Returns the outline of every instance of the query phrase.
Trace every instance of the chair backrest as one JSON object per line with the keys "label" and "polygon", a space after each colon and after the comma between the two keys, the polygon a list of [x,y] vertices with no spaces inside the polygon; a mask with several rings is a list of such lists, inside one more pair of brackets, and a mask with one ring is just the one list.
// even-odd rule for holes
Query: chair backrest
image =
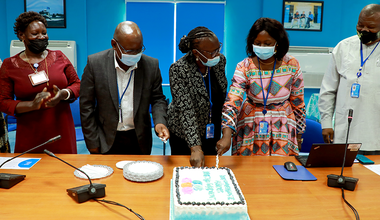
{"label": "chair backrest", "polygon": [[76,100],[72,103],[70,103],[70,107],[71,109],[74,122],[74,124],[77,128],[77,126],[81,126],[80,114],[79,99]]}
{"label": "chair backrest", "polygon": [[300,152],[309,152],[313,143],[324,143],[323,137],[322,134],[322,128],[320,123],[310,119],[306,119],[306,129],[302,136],[303,140],[302,147]]}
{"label": "chair backrest", "polygon": [[8,132],[9,132],[13,131],[17,129],[17,118],[13,116],[5,114],[6,113],[3,113],[5,122],[7,126]]}

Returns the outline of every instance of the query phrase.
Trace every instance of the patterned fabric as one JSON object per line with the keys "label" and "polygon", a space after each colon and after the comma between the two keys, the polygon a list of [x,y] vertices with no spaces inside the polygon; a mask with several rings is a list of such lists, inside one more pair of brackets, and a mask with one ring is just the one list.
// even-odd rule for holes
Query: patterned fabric
{"label": "patterned fabric", "polygon": [[10,152],[10,147],[9,143],[8,132],[6,126],[6,124],[4,118],[3,113],[0,112],[0,152],[3,153]]}
{"label": "patterned fabric", "polygon": [[[251,58],[247,58],[238,64],[234,74],[230,88],[223,110],[222,128],[230,127],[234,133],[232,151],[232,155],[261,155],[265,156],[274,155],[298,155],[297,134],[302,134],[306,127],[305,117],[304,88],[303,78],[299,63],[295,58],[289,55],[284,56],[281,66],[275,70],[272,85],[270,89],[266,109],[268,111],[264,118],[262,111],[264,109],[262,88],[264,87],[264,92],[266,96],[271,78],[272,71],[261,71],[263,84],[262,86],[258,69]],[[259,122],[265,120],[268,124],[268,134],[264,135],[259,134]]]}
{"label": "patterned fabric", "polygon": [[[4,118],[3,113],[0,112],[0,152],[2,153],[6,152],[10,152],[9,144],[8,133],[6,125]],[[0,61],[0,68],[2,64],[1,58]]]}
{"label": "patterned fabric", "polygon": [[[188,147],[202,145],[201,138],[205,134],[207,124],[209,119],[210,105],[208,92],[205,87],[201,74],[199,72],[191,51],[170,66],[169,76],[171,91],[173,99],[168,108],[168,127],[171,133],[175,134],[179,137],[186,140]],[[220,62],[215,66],[211,68],[210,74],[214,74],[221,90],[220,95],[223,100],[226,95],[227,85],[227,80],[225,74],[225,70],[226,60],[222,53],[220,56]],[[220,114],[222,107],[222,102],[219,107],[213,105],[213,112],[217,110]],[[215,126],[217,126],[217,122],[213,122]]]}

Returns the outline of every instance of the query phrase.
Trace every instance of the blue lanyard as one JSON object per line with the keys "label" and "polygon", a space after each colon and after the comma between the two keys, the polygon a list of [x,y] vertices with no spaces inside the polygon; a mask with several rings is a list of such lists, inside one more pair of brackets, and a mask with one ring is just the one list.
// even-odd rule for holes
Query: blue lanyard
{"label": "blue lanyard", "polygon": [[362,68],[365,63],[372,54],[379,44],[380,42],[378,42],[375,47],[367,58],[363,61],[363,57],[362,46],[362,42],[360,46],[361,46],[360,48],[361,60],[361,65],[359,71],[358,73],[357,71],[357,78],[358,78],[362,75],[361,70],[362,72]]}
{"label": "blue lanyard", "polygon": [[264,110],[262,112],[264,115],[264,117],[267,112],[266,107],[266,106],[269,94],[269,93],[273,79],[274,74],[276,65],[276,58],[275,60],[272,75],[271,73],[271,78],[268,89],[267,92],[268,90],[266,97],[265,96],[264,92],[264,88],[262,80],[260,65],[260,63],[259,58],[257,58],[258,60],[259,72],[261,83],[263,98],[264,106]]}
{"label": "blue lanyard", "polygon": [[128,88],[133,74],[133,70],[132,70],[130,75],[128,83],[123,93],[122,94],[121,98],[119,94],[118,83],[117,84],[118,99],[119,105],[119,110],[121,107],[121,101],[124,95]]}
{"label": "blue lanyard", "polygon": [[[210,76],[211,74],[209,66],[207,69],[208,74],[209,86],[209,91],[208,89],[209,96],[210,108],[210,112],[209,117],[211,122],[212,112],[212,108],[213,104],[212,102],[211,87],[211,80]],[[207,90],[206,82],[205,81],[203,77],[202,78],[202,79],[204,83],[206,90]],[[198,69],[200,73],[202,72]]]}

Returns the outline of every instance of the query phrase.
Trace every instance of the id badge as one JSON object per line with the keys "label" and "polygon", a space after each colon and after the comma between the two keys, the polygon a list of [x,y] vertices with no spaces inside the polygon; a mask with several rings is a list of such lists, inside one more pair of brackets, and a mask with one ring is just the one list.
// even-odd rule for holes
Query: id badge
{"label": "id badge", "polygon": [[360,84],[357,83],[353,83],[351,89],[351,97],[354,98],[359,98],[360,90]]}
{"label": "id badge", "polygon": [[214,138],[214,124],[207,124],[206,127],[206,139]]}
{"label": "id badge", "polygon": [[123,115],[122,110],[119,106],[119,123],[123,123]]}
{"label": "id badge", "polygon": [[268,134],[268,122],[266,121],[260,121],[259,126],[259,133],[260,135],[264,135]]}
{"label": "id badge", "polygon": [[30,80],[32,85],[35,86],[45,83],[49,81],[48,77],[45,71],[43,70],[35,73],[33,73],[28,75],[28,76]]}

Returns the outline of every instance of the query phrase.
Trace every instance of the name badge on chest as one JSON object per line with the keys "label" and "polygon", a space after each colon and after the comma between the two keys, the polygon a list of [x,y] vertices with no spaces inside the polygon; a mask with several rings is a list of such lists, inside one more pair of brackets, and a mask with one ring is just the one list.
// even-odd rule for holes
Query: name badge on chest
{"label": "name badge on chest", "polygon": [[206,127],[206,139],[214,138],[214,124],[210,123],[211,124],[207,124]]}
{"label": "name badge on chest", "polygon": [[259,133],[260,135],[264,135],[268,134],[268,122],[266,121],[260,121],[259,126]]}
{"label": "name badge on chest", "polygon": [[41,71],[39,71],[35,73],[29,74],[28,76],[31,82],[32,86],[36,86],[47,82],[49,81],[48,77],[45,71],[43,70]]}
{"label": "name badge on chest", "polygon": [[351,97],[354,98],[359,98],[360,90],[360,86],[361,88],[360,84],[356,83],[353,83],[351,89]]}

